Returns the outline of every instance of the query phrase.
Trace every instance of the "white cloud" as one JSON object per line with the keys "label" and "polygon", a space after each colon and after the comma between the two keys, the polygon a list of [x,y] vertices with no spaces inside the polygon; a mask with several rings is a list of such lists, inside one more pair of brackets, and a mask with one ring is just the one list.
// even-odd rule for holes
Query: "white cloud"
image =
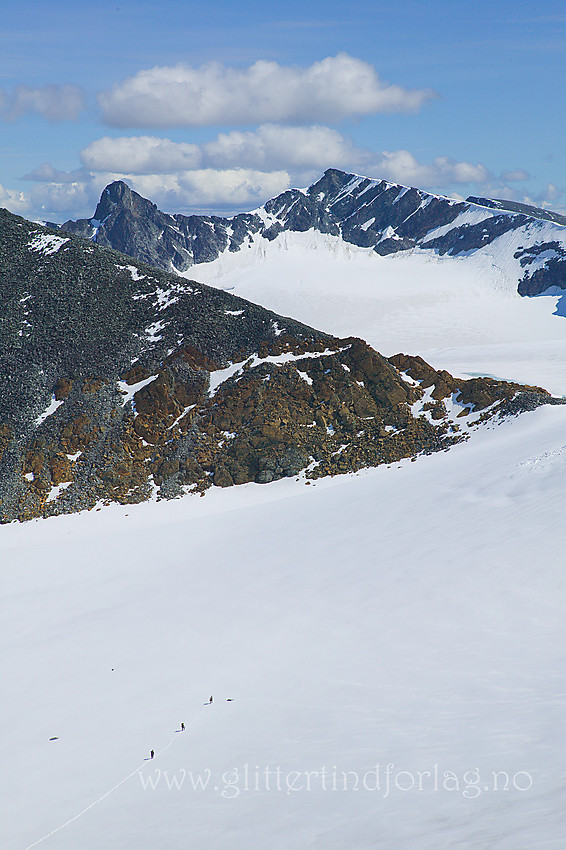
{"label": "white cloud", "polygon": [[268,124],[247,132],[235,131],[219,134],[216,140],[203,145],[203,153],[207,164],[216,167],[232,166],[236,164],[246,167],[267,169],[282,168],[325,168],[330,164],[338,168],[350,168],[353,162],[358,162],[366,156],[365,152],[356,149],[354,145],[336,130],[323,126],[288,127]]}
{"label": "white cloud", "polygon": [[[123,175],[132,188],[166,210],[175,211],[193,207],[212,208],[249,208],[260,205],[270,198],[289,188],[291,181],[287,171],[264,172],[250,169],[235,168],[222,170],[204,169],[183,172],[165,177],[158,175]],[[113,179],[119,179],[117,174]]]}
{"label": "white cloud", "polygon": [[42,182],[32,187],[30,191],[25,193],[0,187],[0,205],[12,212],[34,220],[46,220],[61,221],[71,218],[87,217],[91,216],[102,190],[106,184],[91,176],[87,176],[83,180],[72,182]]}
{"label": "white cloud", "polygon": [[0,183],[0,207],[7,209],[13,213],[24,216],[29,213],[32,208],[29,198],[23,192],[19,192],[15,190],[6,189]]}
{"label": "white cloud", "polygon": [[392,152],[384,151],[374,162],[371,166],[372,174],[393,182],[425,188],[447,186],[451,184],[484,183],[491,178],[490,172],[484,165],[459,162],[448,157],[436,157],[432,163],[421,163],[409,151],[400,150]]}
{"label": "white cloud", "polygon": [[146,136],[139,137],[103,138],[94,141],[81,151],[80,156],[85,167],[93,171],[103,171],[126,172],[140,174],[163,174],[196,168],[200,165],[201,157],[200,149],[197,145],[185,143],[175,143],[169,140]]}
{"label": "white cloud", "polygon": [[[121,137],[117,138],[104,137],[94,141],[79,153],[82,163],[90,171],[122,172],[132,174],[170,174],[202,168],[214,169],[225,168],[250,169],[262,172],[295,169],[323,169],[328,166],[349,168],[372,157],[370,152],[355,148],[353,143],[335,130],[324,126],[288,127],[277,125],[262,125],[253,131],[222,133],[214,140],[199,146],[194,144],[174,142],[168,139],[146,136]],[[29,175],[25,179],[56,179],[56,174],[72,176],[77,172],[56,172],[49,164],[45,163]]]}
{"label": "white cloud", "polygon": [[105,171],[135,175],[191,173],[199,168],[209,175],[228,169],[237,171],[250,170],[263,173],[285,171],[293,177],[333,167],[356,171],[400,183],[424,187],[486,182],[492,177],[484,165],[457,161],[447,157],[437,157],[430,163],[421,163],[407,150],[378,153],[356,147],[353,142],[335,130],[324,126],[287,127],[267,124],[252,131],[235,131],[219,134],[217,138],[200,146],[145,136],[138,137],[104,138],[94,141],[80,153],[83,164],[93,171]]}
{"label": "white cloud", "polygon": [[529,204],[545,209],[550,209],[561,214],[566,215],[566,208],[558,203],[564,198],[565,191],[554,184],[548,183],[544,189],[533,197],[523,197],[523,202]]}
{"label": "white cloud", "polygon": [[66,214],[75,209],[90,209],[93,201],[93,194],[90,181],[78,182],[70,183],[41,183],[33,188],[30,200],[36,210],[40,212],[43,218],[62,213]]}
{"label": "white cloud", "polygon": [[418,110],[426,100],[436,95],[429,89],[407,89],[381,81],[373,65],[342,53],[334,57],[328,57],[306,68],[283,66],[275,62],[262,60],[243,70],[213,63],[195,68],[182,64],[170,67],[157,67],[141,71],[98,95],[104,121],[110,126],[125,127],[166,127],[247,124],[269,122],[335,121],[351,116],[360,116],[383,112],[409,112]]}
{"label": "white cloud", "polygon": [[11,95],[2,94],[0,101],[3,117],[8,120],[14,120],[28,113],[37,113],[51,122],[69,120],[75,120],[85,107],[85,100],[84,95],[80,89],[73,85],[47,85],[34,88],[22,85],[15,88]]}

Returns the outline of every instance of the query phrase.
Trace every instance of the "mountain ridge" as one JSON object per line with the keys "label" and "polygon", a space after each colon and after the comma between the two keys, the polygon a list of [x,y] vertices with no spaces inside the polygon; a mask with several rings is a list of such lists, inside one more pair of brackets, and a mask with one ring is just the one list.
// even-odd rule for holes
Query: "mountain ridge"
{"label": "mountain ridge", "polygon": [[492,209],[522,213],[531,217],[556,223],[562,226],[566,225],[566,216],[552,210],[540,208],[532,205],[514,201],[502,199],[495,199],[478,196],[470,196],[466,198],[466,202]]}
{"label": "mountain ridge", "polygon": [[[461,256],[489,251],[498,246],[506,269],[520,295],[529,296],[538,295],[553,287],[566,288],[566,218],[512,202],[475,198],[459,201],[401,185],[328,169],[320,179],[305,189],[291,189],[266,202],[262,208],[228,218],[164,213],[120,180],[105,187],[93,218],[64,222],[61,230],[89,238],[104,246],[113,248],[162,269],[183,274],[193,265],[214,260],[225,251],[236,252],[260,237],[271,241],[284,231],[305,231],[311,229],[341,237],[345,242],[374,251],[382,256],[415,249],[440,255]],[[501,245],[502,237],[510,237]]]}

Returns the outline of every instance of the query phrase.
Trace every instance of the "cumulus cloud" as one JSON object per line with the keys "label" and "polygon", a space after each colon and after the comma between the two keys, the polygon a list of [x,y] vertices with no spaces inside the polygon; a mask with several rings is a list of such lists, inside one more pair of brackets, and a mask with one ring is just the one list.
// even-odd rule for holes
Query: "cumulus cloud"
{"label": "cumulus cloud", "polygon": [[0,184],[0,207],[7,209],[13,213],[24,216],[28,214],[32,208],[30,200],[23,192],[7,189]]}
{"label": "cumulus cloud", "polygon": [[196,168],[200,165],[201,153],[197,145],[186,143],[175,143],[169,140],[146,136],[139,137],[103,138],[94,141],[81,151],[80,156],[85,167],[94,171],[102,171],[127,172],[139,174],[163,174]]}
{"label": "cumulus cloud", "polygon": [[115,127],[166,127],[251,124],[269,122],[335,121],[348,117],[382,113],[416,111],[436,93],[429,89],[408,89],[382,81],[371,64],[342,53],[334,57],[328,57],[306,68],[283,66],[276,62],[261,60],[245,69],[227,67],[219,63],[212,63],[195,68],[184,64],[142,70],[106,91],[101,92],[98,98],[104,122]]}
{"label": "cumulus cloud", "polygon": [[91,216],[100,196],[102,190],[108,181],[104,182],[104,176],[82,174],[81,179],[70,182],[40,182],[30,187],[30,192],[22,192],[0,186],[0,207],[4,207],[12,212],[33,220],[63,221],[70,218],[79,218]]}
{"label": "cumulus cloud", "polygon": [[[202,168],[216,169],[223,168],[252,169],[258,171],[267,171],[326,167],[330,163],[335,167],[350,168],[352,164],[367,160],[371,154],[355,147],[353,143],[335,130],[323,126],[287,127],[276,125],[262,125],[253,131],[222,133],[214,140],[199,146],[194,144],[174,142],[165,138],[142,136],[112,138],[106,137],[94,141],[79,153],[84,167],[92,171],[127,172],[133,174],[165,174]],[[44,164],[31,175],[38,175],[31,179],[41,179],[52,172],[51,166]]]}
{"label": "cumulus cloud", "polygon": [[50,183],[42,182],[32,187],[30,193],[7,189],[0,185],[0,205],[12,212],[36,220],[62,220],[66,218],[92,215],[92,211],[98,199],[101,189],[97,182],[89,178],[71,183]]}
{"label": "cumulus cloud", "polygon": [[233,168],[221,170],[205,169],[183,172],[165,177],[154,175],[124,175],[124,179],[138,192],[168,210],[182,211],[187,208],[217,209],[222,208],[232,209],[259,206],[269,198],[278,194],[287,189],[291,183],[289,174],[285,171],[262,172],[257,170]]}
{"label": "cumulus cloud", "polygon": [[558,187],[552,183],[548,183],[541,191],[533,196],[524,196],[518,199],[524,203],[545,209],[550,209],[562,214],[566,214],[566,210],[563,203],[565,195],[565,190]]}
{"label": "cumulus cloud", "polygon": [[75,120],[85,107],[85,98],[83,92],[77,87],[73,85],[46,85],[39,87],[31,87],[22,85],[15,88],[11,94],[2,93],[0,100],[1,114],[7,120],[12,121],[28,113],[35,113],[52,122],[71,120]]}
{"label": "cumulus cloud", "polygon": [[235,131],[219,134],[216,140],[203,145],[203,152],[206,162],[215,167],[233,166],[237,163],[245,167],[252,167],[265,169],[282,168],[319,168],[330,163],[336,168],[348,167],[364,158],[366,154],[358,149],[336,130],[323,126],[288,127],[269,124],[247,132]]}
{"label": "cumulus cloud", "polygon": [[447,186],[451,184],[484,183],[490,179],[491,175],[487,168],[483,165],[457,161],[448,157],[436,157],[432,163],[421,163],[409,151],[401,150],[392,152],[385,151],[372,165],[373,176],[379,176],[390,181],[425,188]]}
{"label": "cumulus cloud", "polygon": [[356,171],[395,182],[422,187],[440,187],[452,184],[484,183],[493,177],[484,165],[457,161],[448,157],[437,157],[430,163],[423,163],[407,150],[377,152],[355,146],[353,142],[334,129],[320,125],[289,127],[268,124],[251,131],[235,131],[219,134],[216,139],[200,146],[147,136],[114,138],[105,137],[92,143],[79,154],[84,166],[94,172],[103,171],[133,175],[171,175],[199,170],[209,175],[231,169],[234,173],[249,170],[264,174],[285,171],[294,179],[333,167]]}
{"label": "cumulus cloud", "polygon": [[39,183],[32,191],[30,200],[35,208],[47,217],[61,213],[66,213],[70,210],[78,209],[83,210],[92,208],[93,194],[90,181],[78,182],[70,183]]}

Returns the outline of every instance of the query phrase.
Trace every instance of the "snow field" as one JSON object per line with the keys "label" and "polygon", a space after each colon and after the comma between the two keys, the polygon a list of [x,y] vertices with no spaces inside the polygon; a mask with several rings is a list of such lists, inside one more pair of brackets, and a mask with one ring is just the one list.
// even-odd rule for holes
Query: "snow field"
{"label": "snow field", "polygon": [[[563,850],[565,744],[562,730],[566,701],[564,605],[565,573],[563,506],[566,475],[566,408],[558,405],[480,429],[448,452],[306,485],[304,478],[218,490],[172,502],[153,502],[1,527],[3,673],[8,695],[1,707],[3,816],[0,843],[4,850],[100,850],[353,850]],[[517,270],[501,262],[510,249],[458,259],[416,252],[384,257],[311,232],[285,235],[190,269],[186,276],[217,286],[341,336],[361,335],[386,356],[404,350],[465,378],[480,373],[535,384],[565,396],[566,321],[553,314],[559,295],[523,300],[515,292]]]}
{"label": "snow field", "polygon": [[[116,790],[39,846],[68,850],[79,847],[148,848],[347,848],[394,847],[398,850],[436,850],[455,846],[530,850],[562,847],[561,820],[566,795],[560,779],[565,753],[560,728],[566,701],[564,688],[562,496],[566,463],[565,408],[546,408],[474,434],[470,441],[438,455],[305,486],[293,480],[209,492],[206,497],[122,507],[1,528],[0,543],[4,574],[5,681],[10,682],[10,699],[3,707],[4,798],[10,816],[3,823],[2,847],[25,850],[119,784]],[[493,772],[510,777],[509,790],[493,789]],[[437,765],[441,780],[437,791],[425,775]],[[350,770],[359,778],[358,792],[342,781]],[[193,790],[192,780],[210,775],[205,790]],[[422,790],[406,788],[422,774]],[[158,782],[144,790],[140,777]],[[365,790],[374,786],[379,764],[380,790]],[[154,747],[156,760],[143,762]],[[327,770],[326,791],[319,774]],[[212,692],[214,705],[202,706]],[[188,731],[176,733],[182,719]]]}
{"label": "snow field", "polygon": [[424,250],[379,257],[374,251],[350,245],[337,237],[310,231],[303,233],[283,233],[272,242],[260,238],[235,254],[227,251],[214,262],[192,266],[184,276],[223,289],[341,337],[360,336],[387,357],[401,351],[425,357],[436,368],[442,368],[465,378],[471,373],[491,373],[490,362],[494,359],[498,378],[538,384],[546,378],[546,388],[555,394],[566,395],[566,322],[554,314],[560,294],[523,299],[516,291],[521,272],[518,260],[508,259],[514,252],[510,239],[520,240],[518,234],[504,234],[487,250],[465,257],[440,257]]}

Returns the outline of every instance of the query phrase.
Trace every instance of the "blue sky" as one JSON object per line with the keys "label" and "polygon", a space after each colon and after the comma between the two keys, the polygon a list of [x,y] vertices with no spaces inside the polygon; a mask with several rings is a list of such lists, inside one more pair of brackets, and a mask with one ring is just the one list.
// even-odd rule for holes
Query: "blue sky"
{"label": "blue sky", "polygon": [[478,0],[472,4],[444,0],[346,3],[329,0],[288,0],[281,4],[250,2],[106,2],[20,1],[4,9],[0,37],[0,204],[27,217],[59,221],[92,215],[102,188],[119,177],[169,212],[212,211],[229,213],[253,208],[289,186],[306,186],[330,166],[448,194],[506,197],[564,210],[566,206],[565,92],[566,72],[566,9],[554,1]]}

